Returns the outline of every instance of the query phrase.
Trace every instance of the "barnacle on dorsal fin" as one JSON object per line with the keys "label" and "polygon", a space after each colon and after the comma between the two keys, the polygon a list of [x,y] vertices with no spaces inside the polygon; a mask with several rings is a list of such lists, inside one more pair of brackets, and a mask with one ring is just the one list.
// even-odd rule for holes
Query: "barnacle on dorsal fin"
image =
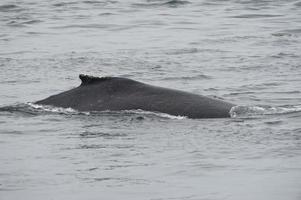
{"label": "barnacle on dorsal fin", "polygon": [[79,77],[80,78],[82,82],[81,85],[87,85],[96,83],[108,80],[112,77],[96,77],[88,75],[82,74],[80,74]]}

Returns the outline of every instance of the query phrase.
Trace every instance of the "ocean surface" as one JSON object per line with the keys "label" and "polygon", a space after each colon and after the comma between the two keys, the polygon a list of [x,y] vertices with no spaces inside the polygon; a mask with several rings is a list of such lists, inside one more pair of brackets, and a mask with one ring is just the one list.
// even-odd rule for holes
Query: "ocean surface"
{"label": "ocean surface", "polygon": [[[119,0],[0,0],[0,196],[1,200],[23,199],[38,200],[42,199],[133,200],[301,200],[301,0]],[[74,88],[80,84],[78,74],[87,74],[95,76],[116,76],[125,77],[155,85],[172,88],[223,99],[238,105],[231,110],[231,119],[204,119],[194,120],[179,116],[140,111],[103,112],[97,113],[79,112],[75,110],[41,106],[32,103],[54,94]]]}

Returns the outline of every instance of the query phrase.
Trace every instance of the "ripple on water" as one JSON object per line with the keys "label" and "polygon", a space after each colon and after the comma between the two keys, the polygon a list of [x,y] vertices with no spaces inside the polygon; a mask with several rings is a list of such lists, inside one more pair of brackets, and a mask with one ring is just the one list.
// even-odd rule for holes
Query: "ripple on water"
{"label": "ripple on water", "polygon": [[243,14],[239,15],[231,16],[231,18],[240,18],[249,19],[262,18],[266,18],[281,17],[285,15],[271,14]]}
{"label": "ripple on water", "polygon": [[283,121],[281,120],[271,120],[273,121],[268,121],[264,122],[265,124],[272,125],[279,125],[283,124]]}
{"label": "ripple on water", "polygon": [[117,15],[115,13],[109,12],[104,12],[102,13],[101,13],[97,16],[106,16]]}
{"label": "ripple on water", "polygon": [[80,137],[83,138],[99,138],[97,137],[107,138],[124,137],[129,136],[125,133],[113,133],[99,132],[85,131],[81,133],[80,132]]}
{"label": "ripple on water", "polygon": [[41,20],[31,20],[27,21],[21,23],[23,24],[34,24],[44,22]]}
{"label": "ripple on water", "polygon": [[53,4],[54,7],[62,7],[72,5],[78,4],[78,2],[73,1],[75,2],[62,2]]}
{"label": "ripple on water", "polygon": [[175,8],[188,4],[192,3],[188,1],[178,0],[172,0],[163,2],[159,1],[155,1],[157,0],[153,1],[148,1],[151,3],[136,3],[132,4],[133,6],[142,8],[146,8],[163,7],[161,6],[165,7],[168,7]]}
{"label": "ripple on water", "polygon": [[8,131],[1,131],[0,134],[4,134],[13,135],[20,135],[24,133],[22,131],[12,130],[14,131],[10,131],[6,130]]}
{"label": "ripple on water", "polygon": [[118,3],[118,1],[108,0],[96,1],[98,0],[84,0],[86,1],[81,1],[86,4],[97,5],[103,5],[114,4]]}
{"label": "ripple on water", "polygon": [[301,35],[301,29],[297,28],[298,29],[286,29],[275,32],[270,35],[272,35],[276,37],[300,37]]}
{"label": "ripple on water", "polygon": [[62,7],[64,8],[70,6],[78,5],[80,9],[80,4],[84,4],[94,6],[105,6],[110,4],[114,4],[118,2],[117,1],[113,1],[107,0],[103,1],[91,0],[86,0],[82,1],[76,1],[66,2],[62,2],[51,4],[55,7],[60,7],[58,8]]}
{"label": "ripple on water", "polygon": [[207,75],[201,74],[196,74],[198,75],[190,76],[171,76],[162,78],[161,80],[170,80],[168,81],[175,80],[192,80],[190,81],[195,80],[210,79],[212,79],[212,77]]}
{"label": "ripple on water", "polygon": [[294,6],[301,7],[301,1],[299,1],[293,4],[296,5]]}
{"label": "ripple on water", "polygon": [[107,29],[117,27],[121,27],[114,24],[72,24],[74,25],[70,25],[56,26],[50,28],[55,29]]}
{"label": "ripple on water", "polygon": [[11,4],[6,4],[8,5],[4,5],[0,6],[0,12],[10,12],[15,10],[19,8],[17,5]]}
{"label": "ripple on water", "polygon": [[19,28],[26,27],[26,25],[17,21],[13,20],[8,22],[7,21],[7,26]]}

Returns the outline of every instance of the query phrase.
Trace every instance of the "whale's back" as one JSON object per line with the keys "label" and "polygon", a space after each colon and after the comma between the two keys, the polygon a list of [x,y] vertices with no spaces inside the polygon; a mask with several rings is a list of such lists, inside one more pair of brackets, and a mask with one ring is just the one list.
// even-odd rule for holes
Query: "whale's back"
{"label": "whale's back", "polygon": [[206,118],[229,117],[229,111],[234,105],[220,100],[207,97],[200,95],[182,91],[154,86],[146,84],[126,78],[114,77],[94,77],[83,75],[79,75],[82,82],[80,86],[65,92],[55,95],[49,97],[35,103],[67,108],[70,107],[82,111],[99,111],[110,110],[114,111],[119,110],[133,110],[140,109],[148,111],[153,111],[166,113],[176,115],[187,116],[191,118]]}

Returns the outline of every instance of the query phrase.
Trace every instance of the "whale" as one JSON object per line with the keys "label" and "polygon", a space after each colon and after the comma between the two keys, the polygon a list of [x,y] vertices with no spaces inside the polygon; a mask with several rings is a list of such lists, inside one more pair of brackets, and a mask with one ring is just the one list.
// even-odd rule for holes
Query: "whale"
{"label": "whale", "polygon": [[119,77],[98,77],[82,74],[79,75],[81,82],[79,86],[64,92],[54,95],[42,100],[36,101],[35,104],[46,105],[65,108],[71,108],[80,111],[112,111],[135,110],[140,110],[164,113],[177,116],[182,116],[194,119],[203,118],[225,118],[230,117],[230,109],[236,105],[222,100],[188,92],[174,89],[151,85],[127,78]]}

